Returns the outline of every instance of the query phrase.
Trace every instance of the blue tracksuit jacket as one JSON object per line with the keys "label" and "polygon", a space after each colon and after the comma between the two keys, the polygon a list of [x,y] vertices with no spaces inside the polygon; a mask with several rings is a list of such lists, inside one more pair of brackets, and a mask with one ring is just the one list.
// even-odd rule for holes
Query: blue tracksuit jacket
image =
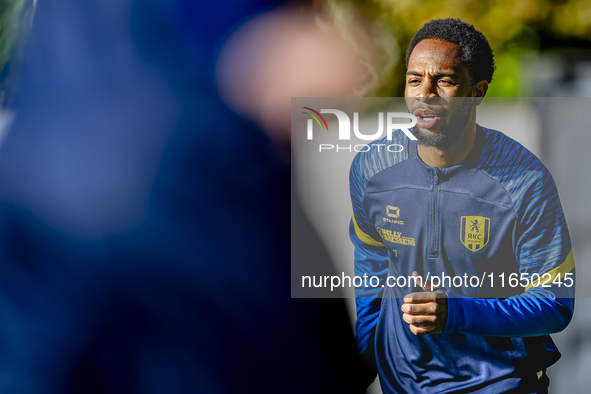
{"label": "blue tracksuit jacket", "polygon": [[[560,355],[548,334],[563,330],[571,319],[574,307],[574,262],[569,234],[553,179],[543,164],[528,150],[502,133],[477,126],[477,138],[472,152],[462,164],[448,168],[430,168],[417,156],[417,145],[400,132],[394,134],[392,141],[382,140],[371,143],[368,151],[359,153],[352,164],[350,179],[353,214],[349,233],[355,246],[355,273],[359,276],[378,276],[380,281],[356,289],[357,305],[356,339],[360,353],[375,351],[376,364],[383,393],[435,393],[468,392],[496,393],[514,390],[525,391],[535,386],[539,371],[556,362]],[[448,320],[444,333],[416,337],[403,320],[400,308],[404,295],[420,289],[398,277],[409,277],[415,269],[424,277],[462,276],[463,281],[445,282],[448,298]],[[533,283],[508,279],[518,277],[531,278],[533,273]],[[385,149],[388,144],[400,144],[403,148]],[[468,283],[465,277],[480,277]]]}

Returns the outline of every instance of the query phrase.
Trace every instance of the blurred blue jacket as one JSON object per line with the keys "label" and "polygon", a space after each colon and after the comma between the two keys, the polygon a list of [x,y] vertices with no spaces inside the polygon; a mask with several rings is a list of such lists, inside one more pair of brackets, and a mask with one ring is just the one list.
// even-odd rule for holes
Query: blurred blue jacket
{"label": "blurred blue jacket", "polygon": [[234,3],[149,0],[51,1],[39,2],[30,42],[29,60],[16,102],[17,117],[0,150],[0,393],[134,393],[355,392],[357,386],[347,377],[356,364],[350,330],[342,300],[289,300],[290,168],[277,160],[262,132],[227,108],[219,98],[213,80],[213,62],[225,38],[245,19],[275,5],[267,2],[241,1]]}

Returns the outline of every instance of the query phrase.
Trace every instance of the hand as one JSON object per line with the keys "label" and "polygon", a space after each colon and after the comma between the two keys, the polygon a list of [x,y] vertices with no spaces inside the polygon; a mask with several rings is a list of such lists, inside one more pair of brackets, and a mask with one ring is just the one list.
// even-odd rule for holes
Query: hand
{"label": "hand", "polygon": [[424,335],[438,333],[442,333],[446,327],[448,305],[446,293],[433,291],[443,287],[434,287],[430,281],[425,281],[415,270],[412,275],[417,278],[417,282],[426,292],[416,292],[408,294],[404,298],[404,303],[401,307],[403,314],[403,320],[408,323],[411,331],[416,335]]}

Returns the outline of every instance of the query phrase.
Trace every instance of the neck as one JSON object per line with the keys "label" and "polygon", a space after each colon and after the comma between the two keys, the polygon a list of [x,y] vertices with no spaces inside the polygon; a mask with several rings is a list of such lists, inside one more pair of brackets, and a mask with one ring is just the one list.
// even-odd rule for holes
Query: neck
{"label": "neck", "polygon": [[451,167],[459,164],[467,158],[471,151],[474,145],[476,137],[476,128],[475,119],[471,119],[467,126],[463,130],[462,134],[455,143],[448,147],[442,148],[429,146],[418,144],[417,149],[419,157],[429,166],[442,168]]}

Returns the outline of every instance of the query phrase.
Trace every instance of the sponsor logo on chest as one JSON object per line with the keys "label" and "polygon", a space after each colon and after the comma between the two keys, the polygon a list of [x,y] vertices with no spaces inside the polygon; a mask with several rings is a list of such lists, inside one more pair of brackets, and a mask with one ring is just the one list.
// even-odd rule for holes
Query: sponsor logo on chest
{"label": "sponsor logo on chest", "polygon": [[412,246],[416,246],[416,242],[415,238],[403,236],[401,232],[393,231],[379,227],[376,228],[378,232],[384,241],[399,244]]}

